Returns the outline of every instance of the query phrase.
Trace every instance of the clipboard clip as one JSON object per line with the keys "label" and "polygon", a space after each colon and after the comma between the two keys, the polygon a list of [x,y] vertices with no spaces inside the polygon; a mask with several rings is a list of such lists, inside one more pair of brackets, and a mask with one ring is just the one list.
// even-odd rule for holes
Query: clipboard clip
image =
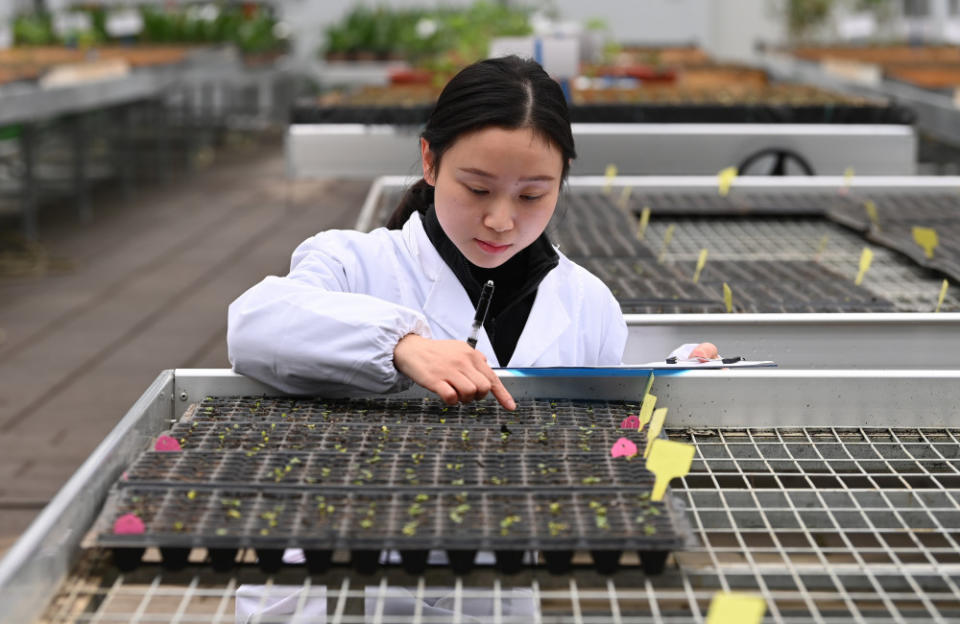
{"label": "clipboard clip", "polygon": [[[746,360],[743,356],[733,356],[735,357],[724,358],[720,358],[717,360],[705,360],[706,361],[718,361],[724,364],[731,364]],[[676,356],[672,356],[665,359],[666,364],[677,364],[679,361]],[[696,359],[687,360],[687,361],[694,362],[700,362],[704,360]]]}

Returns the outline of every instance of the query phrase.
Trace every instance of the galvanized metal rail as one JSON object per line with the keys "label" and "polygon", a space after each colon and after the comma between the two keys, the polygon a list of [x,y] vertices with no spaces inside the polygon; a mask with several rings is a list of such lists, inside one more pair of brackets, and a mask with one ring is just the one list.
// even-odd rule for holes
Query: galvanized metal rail
{"label": "galvanized metal rail", "polygon": [[[94,552],[81,556],[79,545],[110,485],[138,451],[190,403],[208,395],[277,394],[261,384],[222,370],[167,370],[156,380],[0,564],[0,622],[80,622],[232,622],[236,591],[242,583],[264,583],[274,592],[298,591],[282,621],[265,616],[258,621],[406,622],[465,621],[468,603],[489,605],[484,622],[703,622],[713,593],[723,590],[747,591],[764,597],[771,622],[944,622],[960,616],[960,436],[956,424],[960,371],[795,371],[763,370],[662,372],[653,386],[662,404],[670,406],[670,437],[695,444],[697,453],[691,472],[674,491],[683,497],[700,545],[679,554],[664,576],[644,577],[626,556],[621,572],[605,578],[582,566],[565,576],[552,576],[537,567],[506,578],[484,569],[452,580],[444,569],[413,578],[394,567],[375,577],[359,576],[340,566],[319,577],[293,565],[266,580],[249,564],[232,574],[215,574],[203,565],[173,574],[148,565],[131,574],[120,574]],[[503,371],[504,382],[516,396],[572,395],[634,399],[643,388],[644,372],[607,370],[598,378],[568,372],[546,377]],[[414,607],[418,598],[445,598],[454,614],[441,619]],[[410,610],[399,616],[386,611],[402,593]],[[307,612],[315,613],[322,600],[326,619],[309,619]],[[82,564],[66,575],[79,557]]]}
{"label": "galvanized metal rail", "polygon": [[[708,175],[739,163],[753,154],[766,149],[790,150],[803,156],[820,175],[838,175],[853,166],[858,173],[869,175],[907,175],[915,173],[916,137],[912,127],[903,125],[833,124],[626,124],[573,123],[572,127],[578,155],[571,168],[575,175],[601,175],[611,162],[625,175]],[[420,167],[416,127],[352,124],[290,124],[286,137],[287,174],[296,179],[323,177],[373,177],[407,170],[414,171]]]}

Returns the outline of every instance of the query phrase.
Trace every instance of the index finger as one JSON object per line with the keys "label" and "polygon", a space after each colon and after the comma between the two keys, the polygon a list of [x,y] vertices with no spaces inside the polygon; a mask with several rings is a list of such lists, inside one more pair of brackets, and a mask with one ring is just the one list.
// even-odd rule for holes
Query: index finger
{"label": "index finger", "polygon": [[499,378],[496,373],[491,370],[492,375],[491,382],[491,392],[500,404],[506,409],[512,411],[516,409],[516,403]]}

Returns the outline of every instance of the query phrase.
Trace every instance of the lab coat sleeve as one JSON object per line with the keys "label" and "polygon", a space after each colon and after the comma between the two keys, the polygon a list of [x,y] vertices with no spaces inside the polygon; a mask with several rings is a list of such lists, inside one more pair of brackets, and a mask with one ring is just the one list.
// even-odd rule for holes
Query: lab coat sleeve
{"label": "lab coat sleeve", "polygon": [[[393,351],[399,340],[412,332],[430,338],[428,322],[420,311],[392,302],[403,301],[399,280],[389,278],[398,274],[391,244],[385,234],[379,237],[355,232],[324,232],[302,243],[293,254],[290,273],[285,277],[270,276],[244,293],[230,305],[228,313],[228,355],[235,371],[259,380],[286,392],[297,394],[338,393],[350,388],[374,392],[389,392],[410,386],[410,380],[397,371],[393,363]],[[396,295],[393,301],[383,298],[384,291]],[[380,296],[368,295],[375,285]]]}

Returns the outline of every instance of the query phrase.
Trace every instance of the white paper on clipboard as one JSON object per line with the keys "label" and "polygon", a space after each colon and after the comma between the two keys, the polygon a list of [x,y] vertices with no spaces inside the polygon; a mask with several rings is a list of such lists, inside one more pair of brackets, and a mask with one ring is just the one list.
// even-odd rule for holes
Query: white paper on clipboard
{"label": "white paper on clipboard", "polygon": [[779,366],[773,361],[755,360],[741,360],[736,362],[726,363],[719,359],[702,362],[698,360],[681,360],[673,364],[667,363],[663,360],[652,362],[637,364],[630,364],[631,367],[641,368],[662,369],[719,369],[742,368],[770,368]]}

